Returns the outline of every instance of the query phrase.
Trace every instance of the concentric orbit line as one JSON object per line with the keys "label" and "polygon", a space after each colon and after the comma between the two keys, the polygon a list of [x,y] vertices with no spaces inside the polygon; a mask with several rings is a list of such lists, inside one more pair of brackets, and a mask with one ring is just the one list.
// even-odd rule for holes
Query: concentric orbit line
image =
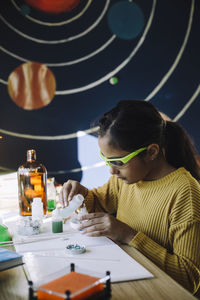
{"label": "concentric orbit line", "polygon": [[[88,8],[93,1],[94,0],[88,0],[87,4],[86,5],[81,12],[77,15],[73,17],[72,18],[65,21],[53,23],[51,22],[46,22],[39,20],[36,19],[29,16],[30,15],[25,15],[25,17],[33,22],[37,23],[41,25],[50,26],[62,26],[66,24],[70,23],[76,20],[82,16]],[[19,12],[20,10],[20,9],[18,5],[16,4],[14,0],[11,0],[12,3]]]}
{"label": "concentric orbit line", "polygon": [[[62,174],[71,173],[75,173],[83,171],[94,168],[101,167],[105,165],[105,162],[99,162],[89,166],[84,166],[80,168],[70,169],[72,170],[67,170],[51,171],[47,173],[51,174]],[[195,100],[200,93],[200,84],[199,84],[196,90],[193,94],[192,96],[187,103],[183,108],[173,120],[175,122],[179,120],[184,114],[191,105]],[[13,170],[0,166],[0,169],[7,171],[13,171]],[[87,132],[86,134],[86,129],[85,131],[81,131],[82,135],[80,136],[84,136],[88,133],[92,133],[88,131]],[[94,127],[93,129],[92,127],[93,132],[96,132],[98,128],[99,127]],[[1,128],[0,131],[0,132],[4,133]],[[73,137],[78,137],[78,133],[76,133],[77,135]],[[8,132],[11,133],[10,135],[12,135],[13,132]],[[18,134],[17,137],[19,137]]]}
{"label": "concentric orbit line", "polygon": [[187,28],[183,43],[181,47],[175,60],[172,65],[168,71],[164,76],[160,82],[154,89],[145,99],[145,101],[148,101],[154,97],[154,96],[162,87],[167,81],[174,71],[182,57],[184,51],[188,41],[190,34],[193,20],[194,10],[195,0],[191,0],[191,3],[190,14]]}
{"label": "concentric orbit line", "polygon": [[111,38],[110,38],[100,47],[98,49],[87,55],[72,61],[65,62],[59,63],[43,63],[49,67],[54,67],[67,66],[79,63],[86,60],[91,59],[89,58],[93,57],[104,50],[116,39],[116,35],[112,35]]}
{"label": "concentric orbit line", "polygon": [[[51,171],[48,171],[48,175],[55,174],[59,175],[69,173],[77,173],[83,171],[85,171],[91,169],[100,167],[105,166],[105,162],[102,162],[102,161],[91,165],[85,166],[78,168],[76,168],[68,170]],[[16,170],[7,168],[2,166],[0,166],[0,170],[11,172],[16,172]]]}
{"label": "concentric orbit line", "polygon": [[0,83],[5,84],[6,84],[7,86],[8,82],[2,79],[0,79]]}
{"label": "concentric orbit line", "polygon": [[189,100],[184,106],[182,109],[176,116],[173,120],[175,122],[179,120],[185,113],[192,104],[196,99],[200,93],[200,83],[190,99]]}
{"label": "concentric orbit line", "polygon": [[[175,69],[179,62],[181,58],[187,44],[190,34],[193,20],[194,10],[195,0],[191,0],[191,3],[190,14],[187,28],[183,43],[175,60],[169,70],[158,85],[145,99],[145,101],[149,101],[161,88],[166,82],[169,78]],[[86,86],[83,87],[70,90],[62,91],[56,91],[56,95],[63,95],[75,93],[83,91],[87,89],[93,88],[94,86],[98,85],[97,83],[101,84],[106,76],[106,80],[107,80],[121,70],[121,65],[125,63],[126,65],[126,61],[125,61],[120,65],[118,66],[119,70],[115,71],[115,70],[110,73],[110,77],[108,73],[104,78],[102,78]],[[134,52],[133,54],[134,50],[129,57],[126,58],[130,60],[135,53]],[[138,45],[137,45],[135,49],[136,49]]]}
{"label": "concentric orbit line", "polygon": [[[99,162],[89,166],[82,166],[84,167],[68,170],[62,170],[53,172],[53,171],[47,173],[52,174],[57,174],[74,173],[89,170],[87,169],[91,169],[101,167],[105,165],[105,162]],[[198,96],[200,93],[200,83],[190,99],[189,100],[183,108],[177,115],[173,120],[175,122],[179,120],[184,114],[192,104]],[[96,130],[98,129],[96,126]]]}
{"label": "concentric orbit line", "polygon": [[75,173],[88,170],[91,169],[100,167],[105,166],[105,162],[101,162],[103,161],[99,162],[98,162],[92,165],[80,167],[81,168],[70,169],[72,170],[66,170],[52,171],[48,171],[48,174],[55,174],[59,175],[60,174],[71,173]]}
{"label": "concentric orbit line", "polygon": [[97,86],[108,80],[121,70],[123,68],[127,65],[137,52],[142,45],[151,26],[154,15],[157,0],[153,0],[153,3],[149,19],[148,20],[147,24],[143,33],[137,45],[127,58],[117,67],[112,71],[103,77],[85,86],[73,89],[60,91],[56,91],[55,95],[65,95],[77,93],[93,88],[96,86]]}
{"label": "concentric orbit line", "polygon": [[[157,1],[158,0],[153,0],[153,3],[149,19],[148,20],[147,24],[142,36],[139,41],[137,45],[126,60],[123,61],[116,69],[105,76],[94,82],[86,86],[74,89],[61,91],[56,91],[55,95],[61,95],[72,94],[80,92],[94,87],[104,82],[109,79],[122,69],[122,68],[126,66],[136,53],[139,49],[143,43],[149,30],[150,29],[154,14]],[[23,58],[9,51],[1,46],[0,45],[0,50],[1,50],[9,55],[10,55],[17,59],[21,60],[25,62],[30,61],[28,60]],[[43,63],[46,64],[48,66],[53,66],[53,65],[48,63]],[[54,64],[55,67],[57,65],[55,64]],[[108,40],[107,44],[109,42]]]}
{"label": "concentric orbit line", "polygon": [[[157,93],[158,91],[164,84],[168,79],[172,72],[175,68],[180,60],[186,46],[189,36],[191,29],[194,11],[194,8],[195,0],[191,0],[191,5],[190,16],[186,33],[184,40],[184,41],[178,54],[173,64],[167,73],[163,78],[160,83],[151,93],[145,100],[148,101],[150,96],[151,95]],[[74,133],[65,135],[53,136],[55,137],[49,136],[35,136],[16,133],[15,133],[1,129],[0,128],[0,132],[3,133],[10,135],[13,135],[18,137],[38,139],[45,139],[49,140],[50,139],[52,140],[74,138],[78,136],[77,133]],[[200,84],[197,89],[189,101],[174,119],[174,121],[176,121],[180,119],[194,101],[199,94],[200,92]],[[97,130],[97,128],[93,128],[93,129],[86,130],[84,131],[85,133],[89,133],[93,132]]]}
{"label": "concentric orbit line", "polygon": [[52,41],[40,39],[35,38],[23,33],[14,27],[8,22],[6,21],[4,17],[0,14],[0,19],[12,30],[16,33],[25,38],[29,40],[33,41],[37,43],[46,44],[50,45],[51,44],[59,44],[69,42],[71,41],[79,38],[82,37],[87,34],[91,31],[100,23],[106,12],[109,6],[110,2],[110,0],[106,0],[105,6],[104,7],[101,13],[94,23],[87,29],[84,31],[74,36],[69,37],[69,38],[58,40],[52,40]]}
{"label": "concentric orbit line", "polygon": [[65,140],[80,137],[86,136],[84,135],[89,134],[96,132],[97,132],[98,128],[99,127],[92,127],[94,128],[84,130],[69,134],[64,135],[48,136],[44,136],[25,134],[19,133],[2,129],[0,129],[0,132],[3,134],[13,136],[20,138],[38,140]]}
{"label": "concentric orbit line", "polygon": [[[76,64],[89,59],[92,57],[93,57],[104,50],[113,42],[116,37],[116,35],[114,35],[108,40],[100,47],[98,49],[87,55],[72,61],[70,61],[59,63],[42,63],[49,67],[60,67],[67,66],[71,65]],[[25,59],[14,54],[1,46],[0,45],[0,50],[1,50],[7,54],[11,56],[21,60],[25,62],[27,62],[31,60]],[[0,80],[2,83],[7,84],[5,80],[1,79]]]}
{"label": "concentric orbit line", "polygon": [[[185,37],[184,42],[182,46],[183,49],[179,51],[179,53],[174,63],[167,74],[166,75],[161,81],[159,85],[153,90],[145,100],[147,101],[151,99],[165,83],[168,79],[171,74],[174,70],[178,63],[182,55],[188,39],[189,37],[189,33],[191,29],[192,23],[192,19],[191,14],[193,17],[192,6],[193,4],[193,12],[194,10],[194,4],[195,0],[192,0],[191,7],[191,12],[190,17],[191,17],[189,22],[188,31]],[[200,83],[199,85],[194,93],[190,99],[187,103],[179,113],[173,120],[174,121],[176,121],[180,119],[194,101],[196,99],[200,92]],[[87,166],[80,168],[69,170],[53,172],[50,173],[53,173],[62,174],[62,173],[79,172],[82,170],[85,170],[89,168],[96,168],[98,163],[91,166]],[[0,79],[0,81],[4,81],[2,80]],[[86,132],[87,130],[83,131]],[[0,130],[1,132],[1,128]]]}
{"label": "concentric orbit line", "polygon": [[[167,73],[165,75],[158,85],[154,89],[145,99],[145,101],[149,101],[161,88],[166,82],[169,78],[175,69],[179,62],[185,49],[191,30],[194,12],[194,8],[195,0],[192,0],[191,3],[190,15],[188,25],[184,39],[183,43],[176,58],[174,62]],[[73,93],[79,92],[83,90],[87,89],[87,86],[81,88],[65,91],[57,91],[56,93],[57,95],[70,94],[70,91]],[[106,76],[110,77],[114,76],[117,73],[115,70]],[[91,83],[89,88],[92,88],[95,83]],[[10,54],[11,52],[8,51],[4,49],[2,50],[5,51]],[[13,56],[17,58],[18,57],[14,54],[12,54]],[[27,61],[29,60],[23,60],[25,59],[21,58],[22,60]],[[105,80],[109,79],[110,78],[106,78]],[[1,47],[0,47],[1,50],[3,48]]]}
{"label": "concentric orbit line", "polygon": [[3,171],[15,172],[17,170],[7,168],[7,167],[0,166],[0,171],[4,170]]}
{"label": "concentric orbit line", "polygon": [[[98,126],[97,126],[90,129],[79,131],[78,132],[64,135],[50,136],[41,136],[35,135],[23,134],[6,130],[2,129],[0,129],[0,133],[8,135],[13,136],[20,138],[30,139],[43,140],[65,140],[80,137],[86,136],[84,135],[89,134],[96,132],[97,132],[98,128]],[[192,96],[183,108],[177,115],[173,120],[174,121],[178,121],[184,114],[192,104],[198,96],[200,93],[200,83]]]}
{"label": "concentric orbit line", "polygon": [[[157,1],[158,0],[153,0],[152,8],[151,11],[150,16],[148,20],[147,24],[142,36],[139,41],[137,45],[134,49],[130,56],[120,65],[113,71],[111,72],[103,78],[103,80],[106,76],[106,79],[102,81],[104,81],[115,75],[119,70],[117,69],[122,68],[123,68],[136,53],[143,43],[149,30],[151,26],[154,14]],[[75,138],[77,137],[77,133],[67,134],[68,135],[48,136],[39,136],[24,134],[13,132],[2,129],[0,129],[0,132],[4,134],[10,135],[18,137],[30,139],[49,140],[59,140],[64,139]],[[84,132],[89,133],[96,131],[97,129],[95,126],[94,128],[86,130],[84,130]],[[1,46],[0,49],[2,48]],[[76,90],[78,89],[73,89]]]}

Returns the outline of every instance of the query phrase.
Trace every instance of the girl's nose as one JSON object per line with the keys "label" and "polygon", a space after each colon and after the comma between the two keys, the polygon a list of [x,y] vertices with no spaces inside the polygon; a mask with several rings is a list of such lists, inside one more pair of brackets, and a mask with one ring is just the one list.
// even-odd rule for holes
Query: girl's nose
{"label": "girl's nose", "polygon": [[116,167],[112,166],[111,168],[110,166],[110,171],[111,175],[118,174],[119,174],[119,171]]}

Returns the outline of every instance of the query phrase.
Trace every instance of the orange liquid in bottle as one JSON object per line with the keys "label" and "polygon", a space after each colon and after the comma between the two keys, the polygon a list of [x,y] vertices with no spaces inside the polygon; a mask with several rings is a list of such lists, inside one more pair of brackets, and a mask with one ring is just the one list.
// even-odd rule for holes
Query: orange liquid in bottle
{"label": "orange liquid in bottle", "polygon": [[46,169],[43,164],[39,163],[35,158],[36,158],[35,150],[27,150],[27,162],[23,165],[19,167],[18,172],[18,192],[20,215],[25,216],[32,216],[32,210],[31,203],[33,202],[33,198],[37,197],[41,198],[43,203],[44,215],[46,215],[47,211],[47,173]]}

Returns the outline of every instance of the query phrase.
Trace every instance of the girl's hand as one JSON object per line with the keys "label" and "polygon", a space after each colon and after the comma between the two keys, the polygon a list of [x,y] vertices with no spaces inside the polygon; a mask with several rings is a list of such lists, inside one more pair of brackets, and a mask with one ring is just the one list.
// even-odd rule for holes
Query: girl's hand
{"label": "girl's hand", "polygon": [[82,194],[84,198],[87,196],[88,190],[87,188],[83,186],[77,181],[72,180],[68,180],[68,181],[64,183],[59,195],[59,201],[60,203],[63,207],[68,205],[68,202],[77,194]]}
{"label": "girl's hand", "polygon": [[82,231],[82,233],[92,237],[105,236],[115,241],[118,241],[122,243],[129,243],[137,233],[137,232],[126,224],[118,220],[113,216],[109,214],[105,213],[92,213],[84,215],[83,215],[79,217],[81,224],[78,229]]}

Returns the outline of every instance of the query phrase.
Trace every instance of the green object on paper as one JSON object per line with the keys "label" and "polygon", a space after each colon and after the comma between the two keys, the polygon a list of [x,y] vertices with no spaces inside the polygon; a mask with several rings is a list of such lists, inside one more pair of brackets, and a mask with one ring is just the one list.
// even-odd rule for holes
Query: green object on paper
{"label": "green object on paper", "polygon": [[9,241],[10,239],[9,230],[8,232],[8,227],[2,224],[0,224],[0,242]]}

